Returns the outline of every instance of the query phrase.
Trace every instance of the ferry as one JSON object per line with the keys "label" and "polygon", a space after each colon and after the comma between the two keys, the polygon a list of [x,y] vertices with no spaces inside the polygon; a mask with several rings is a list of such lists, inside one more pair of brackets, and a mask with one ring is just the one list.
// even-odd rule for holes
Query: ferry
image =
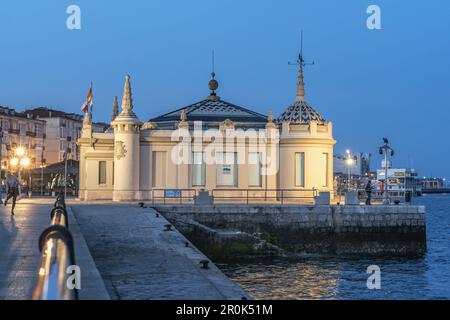
{"label": "ferry", "polygon": [[[387,191],[391,199],[403,201],[407,196],[422,196],[422,186],[418,178],[418,174],[415,169],[405,168],[392,168],[389,161],[388,163],[387,176]],[[383,160],[382,164],[382,168],[377,170],[377,178],[376,189],[377,195],[381,196],[384,194],[386,187],[386,171]]]}

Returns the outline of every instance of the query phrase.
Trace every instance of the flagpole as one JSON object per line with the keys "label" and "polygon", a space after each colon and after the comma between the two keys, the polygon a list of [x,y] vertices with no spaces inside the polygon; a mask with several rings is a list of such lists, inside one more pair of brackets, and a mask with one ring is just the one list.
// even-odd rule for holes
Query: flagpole
{"label": "flagpole", "polygon": [[93,101],[93,85],[92,80],[90,84],[91,90],[91,109],[90,107],[91,111],[90,109],[91,121],[93,118],[93,104],[94,106]]}

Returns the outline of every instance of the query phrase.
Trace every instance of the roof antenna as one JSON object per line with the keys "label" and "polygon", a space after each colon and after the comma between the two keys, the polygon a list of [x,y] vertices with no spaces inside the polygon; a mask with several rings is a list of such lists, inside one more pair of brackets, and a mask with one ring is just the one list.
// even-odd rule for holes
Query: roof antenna
{"label": "roof antenna", "polygon": [[212,74],[211,74],[213,77],[214,79],[215,73],[215,53],[213,48],[212,53]]}
{"label": "roof antenna", "polygon": [[303,55],[303,30],[301,30],[301,46],[297,61],[295,63],[289,62],[287,63],[290,65],[297,65],[299,66],[299,70],[297,86],[297,96],[296,101],[303,101],[305,96],[304,80],[303,71],[303,67],[307,65],[314,65],[315,63],[314,61],[310,62],[306,62]]}
{"label": "roof antenna", "polygon": [[218,100],[221,99],[217,96],[215,91],[218,89],[219,85],[217,81],[216,79],[215,81],[215,53],[213,49],[212,51],[212,70],[211,75],[212,79],[210,80],[208,85],[211,92],[207,99],[212,100]]}

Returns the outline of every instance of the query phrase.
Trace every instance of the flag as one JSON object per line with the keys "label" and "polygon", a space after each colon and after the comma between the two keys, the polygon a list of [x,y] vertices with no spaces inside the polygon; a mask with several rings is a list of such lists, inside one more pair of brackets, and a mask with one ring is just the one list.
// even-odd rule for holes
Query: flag
{"label": "flag", "polygon": [[92,83],[90,87],[88,93],[86,103],[85,101],[81,107],[81,111],[85,113],[88,112],[90,106],[92,109],[93,104],[92,95]]}

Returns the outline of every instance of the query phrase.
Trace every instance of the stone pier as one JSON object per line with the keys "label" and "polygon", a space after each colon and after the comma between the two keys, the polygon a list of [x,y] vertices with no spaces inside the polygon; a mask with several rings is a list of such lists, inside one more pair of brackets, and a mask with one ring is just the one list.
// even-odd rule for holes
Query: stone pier
{"label": "stone pier", "polygon": [[[426,250],[425,208],[421,206],[386,206],[380,205],[368,206],[350,205],[346,206],[328,205],[304,206],[292,205],[215,205],[210,206],[176,205],[155,206],[155,209],[162,213],[171,221],[178,223],[180,229],[196,243],[203,243],[202,250],[207,253],[211,252],[223,257],[225,255],[236,256],[236,252],[220,252],[221,248],[238,248],[241,252],[250,247],[254,247],[267,249],[267,243],[272,248],[293,252],[344,254],[393,255],[405,256],[425,254]],[[260,238],[265,246],[260,246],[261,242],[244,240],[252,236]],[[220,236],[224,230],[229,235],[232,230],[237,236],[233,238]]]}

